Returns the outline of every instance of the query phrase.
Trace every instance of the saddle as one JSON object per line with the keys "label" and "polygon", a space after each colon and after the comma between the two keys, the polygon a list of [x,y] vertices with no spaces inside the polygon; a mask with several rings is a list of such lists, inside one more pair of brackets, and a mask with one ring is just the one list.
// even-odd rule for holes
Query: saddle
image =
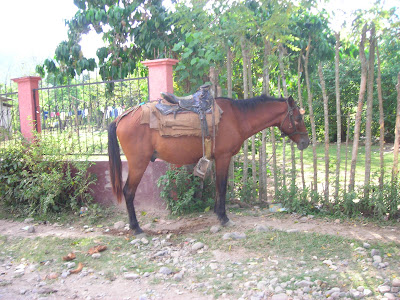
{"label": "saddle", "polygon": [[160,100],[156,105],[156,107],[163,115],[174,114],[175,118],[177,113],[186,111],[190,111],[198,114],[202,125],[202,132],[204,129],[205,137],[209,137],[210,135],[208,130],[207,121],[205,117],[205,113],[211,113],[214,102],[214,98],[210,89],[210,85],[203,85],[197,92],[192,95],[184,97],[178,97],[171,93],[162,92],[161,94],[164,99],[172,105],[163,104]]}
{"label": "saddle", "polygon": [[[197,92],[192,95],[184,97],[178,97],[170,93],[161,93],[163,98],[172,105],[164,104],[160,102],[156,104],[156,108],[164,115],[173,114],[175,119],[178,112],[190,111],[196,113],[199,117],[201,125],[203,152],[203,156],[197,164],[194,170],[194,174],[204,179],[205,176],[210,163],[209,158],[210,160],[212,155],[211,148],[211,136],[209,132],[206,116],[207,113],[213,113],[213,109],[215,102],[212,92],[210,89],[210,85],[203,85]],[[215,130],[215,120],[213,114],[213,127]],[[213,132],[213,138],[215,139],[215,131]],[[215,146],[215,140],[214,141]]]}

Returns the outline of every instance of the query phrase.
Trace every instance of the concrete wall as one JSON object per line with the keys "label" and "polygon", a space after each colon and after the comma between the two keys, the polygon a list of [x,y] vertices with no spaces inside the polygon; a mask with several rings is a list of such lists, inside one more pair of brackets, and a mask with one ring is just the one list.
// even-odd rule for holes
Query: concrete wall
{"label": "concrete wall", "polygon": [[[157,181],[161,175],[164,175],[167,169],[167,164],[163,161],[157,160],[154,162],[150,162],[142,179],[138,187],[134,202],[136,211],[166,211],[166,204],[160,197],[160,190],[157,186]],[[91,187],[92,189],[95,202],[108,206],[115,205],[121,209],[125,209],[125,201],[119,204],[112,191],[111,182],[109,174],[109,168],[108,161],[95,161],[95,164],[88,171],[97,175],[97,183]],[[126,161],[122,161],[123,170],[122,171],[124,184],[128,174],[128,166]]]}

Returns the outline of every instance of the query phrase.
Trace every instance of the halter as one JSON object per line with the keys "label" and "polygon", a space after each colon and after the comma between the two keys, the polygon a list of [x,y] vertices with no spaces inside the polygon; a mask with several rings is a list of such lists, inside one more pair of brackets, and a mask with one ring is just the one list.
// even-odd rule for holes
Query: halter
{"label": "halter", "polygon": [[[288,110],[284,118],[279,127],[281,134],[282,137],[291,137],[291,136],[296,134],[303,135],[307,135],[309,134],[305,132],[301,132],[297,131],[297,129],[296,124],[294,120],[293,113],[294,107],[291,107],[288,101],[288,99],[286,99],[287,107],[288,105]],[[292,133],[288,134],[284,133],[282,130],[282,126],[286,120],[288,117],[291,123],[294,128],[294,130]]]}

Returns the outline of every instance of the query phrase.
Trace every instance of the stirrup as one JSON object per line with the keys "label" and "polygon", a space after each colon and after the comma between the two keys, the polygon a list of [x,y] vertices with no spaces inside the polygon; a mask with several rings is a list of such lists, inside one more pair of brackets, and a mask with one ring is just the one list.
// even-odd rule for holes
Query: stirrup
{"label": "stirrup", "polygon": [[205,157],[202,157],[198,162],[195,167],[193,173],[194,175],[199,177],[203,179],[205,178],[209,166],[210,164],[212,162]]}

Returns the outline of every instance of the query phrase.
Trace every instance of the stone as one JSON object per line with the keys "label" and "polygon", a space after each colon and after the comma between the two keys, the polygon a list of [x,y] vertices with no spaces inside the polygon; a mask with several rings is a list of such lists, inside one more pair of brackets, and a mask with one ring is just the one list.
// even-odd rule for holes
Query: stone
{"label": "stone", "polygon": [[124,276],[125,279],[130,280],[134,280],[139,278],[140,276],[138,274],[134,273],[125,273]]}
{"label": "stone", "polygon": [[391,291],[391,287],[387,285],[382,285],[378,287],[378,291],[383,294]]}
{"label": "stone", "polygon": [[373,256],[373,260],[375,263],[379,263],[378,264],[382,262],[382,257],[378,255],[374,255],[376,256]]}
{"label": "stone", "polygon": [[392,286],[395,287],[400,287],[400,277],[397,277],[393,279],[392,282]]}
{"label": "stone", "polygon": [[301,280],[303,281],[300,281],[294,284],[297,286],[300,287],[310,287],[313,283],[311,281],[305,280]]}
{"label": "stone", "polygon": [[92,253],[92,258],[95,259],[99,259],[101,257],[101,253],[94,253],[93,255]]}
{"label": "stone", "polygon": [[26,294],[28,290],[26,289],[20,289],[19,294],[22,295]]}
{"label": "stone", "polygon": [[245,239],[246,238],[246,234],[244,233],[236,232],[232,232],[234,233],[231,233],[230,237],[233,239],[237,240],[241,239]]}
{"label": "stone", "polygon": [[217,225],[215,225],[211,227],[210,230],[211,233],[216,233],[220,231],[221,227]]}
{"label": "stone", "polygon": [[175,274],[173,278],[175,279],[173,280],[180,281],[183,279],[184,272],[183,270]]}
{"label": "stone", "polygon": [[365,297],[368,297],[372,295],[372,291],[369,289],[364,289],[363,293]]}
{"label": "stone", "polygon": [[218,269],[218,264],[216,263],[210,263],[209,266],[211,269],[211,270],[215,270]]}
{"label": "stone", "polygon": [[276,294],[271,297],[271,300],[287,300],[289,299],[287,295],[283,293],[279,293],[281,294]]}
{"label": "stone", "polygon": [[34,222],[34,218],[26,218],[24,221],[25,224]]}
{"label": "stone", "polygon": [[364,242],[363,245],[363,246],[365,249],[369,249],[371,247],[369,243]]}
{"label": "stone", "polygon": [[159,273],[166,275],[170,275],[172,272],[172,270],[167,267],[161,267],[159,271]]}
{"label": "stone", "polygon": [[354,299],[358,299],[362,297],[364,295],[360,294],[362,293],[356,290],[351,290],[350,293],[351,297],[356,298]]}
{"label": "stone", "polygon": [[304,216],[305,217],[301,217],[299,220],[300,223],[306,223],[308,221],[308,217]]}
{"label": "stone", "polygon": [[231,238],[231,233],[225,233],[222,238],[224,240],[232,239]]}
{"label": "stone", "polygon": [[371,251],[371,255],[372,257],[375,256],[380,256],[380,250],[376,249],[372,249]]}
{"label": "stone", "polygon": [[70,275],[70,271],[68,270],[64,271],[61,273],[61,278],[65,279],[66,278]]}
{"label": "stone", "polygon": [[140,239],[135,239],[131,241],[131,242],[129,243],[133,245],[140,244]]}
{"label": "stone", "polygon": [[119,230],[124,228],[125,226],[125,222],[121,221],[119,221],[114,224],[114,229],[115,229]]}
{"label": "stone", "polygon": [[70,262],[66,263],[66,265],[67,269],[71,269],[75,267],[76,265],[76,263],[74,262]]}
{"label": "stone", "polygon": [[266,289],[267,283],[266,281],[259,281],[257,284],[257,288],[261,290],[262,290]]}
{"label": "stone", "polygon": [[150,242],[145,238],[144,237],[140,239],[141,243],[145,245],[146,245]]}
{"label": "stone", "polygon": [[24,230],[28,232],[29,233],[34,233],[36,231],[34,226],[32,225],[28,226],[26,226],[22,228]]}
{"label": "stone", "polygon": [[200,242],[196,242],[196,243],[192,245],[192,249],[193,251],[197,251],[203,248],[204,247],[204,243]]}
{"label": "stone", "polygon": [[340,293],[340,288],[336,287],[335,287],[331,289],[326,292],[325,294],[327,297],[331,296],[335,293]]}
{"label": "stone", "polygon": [[383,295],[386,299],[391,300],[395,300],[397,299],[395,295],[391,293],[384,293],[384,295]]}
{"label": "stone", "polygon": [[267,226],[263,225],[259,225],[261,224],[255,226],[255,231],[258,232],[268,232],[269,230],[269,228]]}

